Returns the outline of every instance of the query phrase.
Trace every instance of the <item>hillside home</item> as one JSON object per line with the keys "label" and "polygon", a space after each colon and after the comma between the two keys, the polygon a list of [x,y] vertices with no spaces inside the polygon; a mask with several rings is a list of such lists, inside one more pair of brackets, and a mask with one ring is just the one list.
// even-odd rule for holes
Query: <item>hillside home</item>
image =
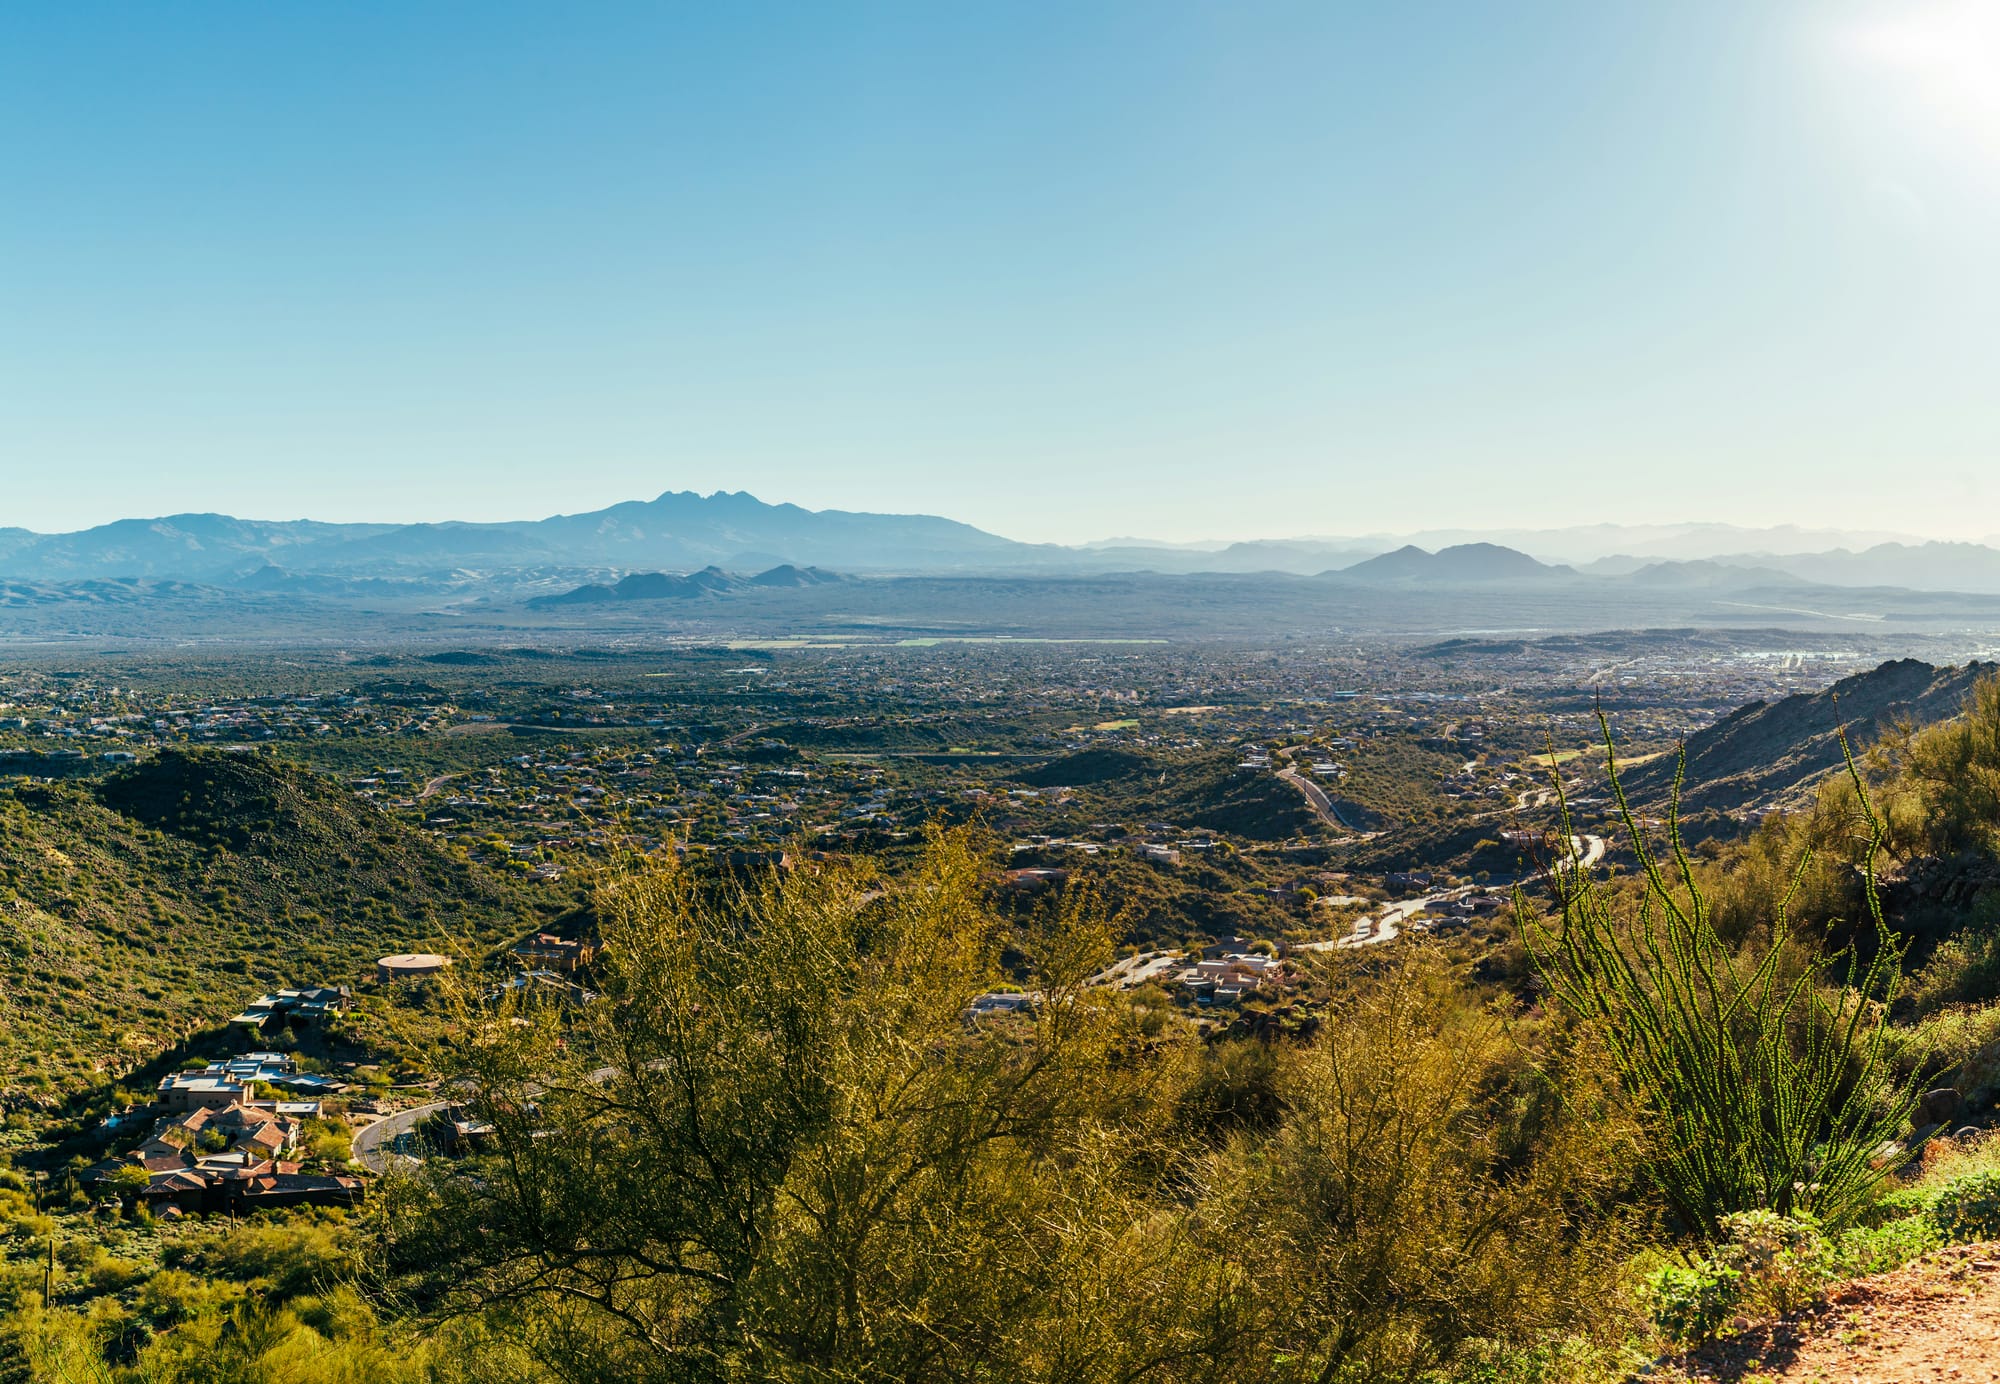
{"label": "hillside home", "polygon": [[[167,1074],[157,1086],[158,1103],[170,1113],[258,1104],[253,1098],[258,1082],[310,1095],[331,1095],[347,1090],[347,1083],[331,1078],[298,1071],[296,1060],[287,1055],[260,1051],[209,1064],[204,1068]],[[309,1113],[317,1113],[316,1102],[297,1103],[300,1109],[310,1108]]]}
{"label": "hillside home", "polygon": [[351,1007],[352,996],[348,986],[315,987],[281,990],[259,998],[230,1020],[232,1025],[261,1030],[272,1019],[309,1023],[317,1023],[336,1017]]}
{"label": "hillside home", "polygon": [[156,1214],[170,1206],[181,1212],[238,1215],[264,1210],[303,1205],[354,1207],[364,1202],[367,1191],[359,1179],[346,1176],[318,1176],[301,1173],[299,1163],[274,1160],[255,1160],[232,1154],[229,1160],[213,1160],[204,1166],[158,1174],[141,1195]]}
{"label": "hillside home", "polygon": [[1234,953],[1221,957],[1211,957],[1198,962],[1184,974],[1182,982],[1185,994],[1200,1004],[1231,1004],[1239,1002],[1244,996],[1277,984],[1282,976],[1282,963],[1276,958],[1253,953]]}
{"label": "hillside home", "polygon": [[221,1108],[241,1103],[250,1097],[251,1088],[249,1084],[226,1075],[202,1071],[172,1073],[161,1079],[158,1088],[158,1103],[171,1112],[186,1112],[200,1109]]}
{"label": "hillside home", "polygon": [[1012,1015],[1031,1015],[1034,1010],[1034,1000],[1030,995],[1019,992],[990,992],[975,997],[968,1007],[965,1018],[972,1021],[985,1017]]}
{"label": "hillside home", "polygon": [[542,933],[515,946],[512,954],[537,968],[571,973],[594,960],[600,948],[595,940],[562,938],[549,933]]}

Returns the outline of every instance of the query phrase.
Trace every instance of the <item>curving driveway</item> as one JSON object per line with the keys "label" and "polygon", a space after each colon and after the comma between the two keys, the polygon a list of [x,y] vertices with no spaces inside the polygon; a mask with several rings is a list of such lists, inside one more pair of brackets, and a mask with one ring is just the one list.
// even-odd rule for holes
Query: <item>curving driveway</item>
{"label": "curving driveway", "polygon": [[397,1136],[415,1129],[432,1116],[456,1102],[437,1101],[396,1112],[357,1131],[351,1142],[353,1157],[374,1174],[380,1175],[386,1171],[391,1153],[390,1146]]}
{"label": "curving driveway", "polygon": [[1301,792],[1316,815],[1327,825],[1349,832],[1357,830],[1342,819],[1331,798],[1315,783],[1301,775],[1291,760],[1299,747],[1290,745],[1279,750],[1280,755],[1287,760],[1287,766],[1275,775]]}

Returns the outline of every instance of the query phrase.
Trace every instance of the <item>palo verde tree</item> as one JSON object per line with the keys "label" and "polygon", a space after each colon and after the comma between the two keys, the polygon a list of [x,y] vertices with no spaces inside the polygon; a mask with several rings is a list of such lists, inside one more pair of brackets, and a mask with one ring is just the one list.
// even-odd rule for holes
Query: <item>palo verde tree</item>
{"label": "palo verde tree", "polygon": [[[1631,1089],[1648,1105],[1657,1125],[1650,1172],[1668,1207],[1689,1231],[1713,1242],[1725,1215],[1753,1209],[1808,1215],[1837,1226],[1858,1214],[1885,1173],[1877,1153],[1902,1130],[1914,1093],[1895,1089],[1884,1061],[1889,1009],[1899,987],[1904,944],[1884,922],[1874,871],[1884,833],[1850,753],[1863,896],[1872,933],[1865,960],[1853,946],[1829,952],[1793,924],[1792,901],[1814,858],[1803,850],[1758,955],[1742,957],[1720,936],[1678,827],[1684,755],[1665,822],[1666,862],[1649,843],[1620,784],[1615,742],[1600,712],[1612,796],[1640,870],[1636,906],[1583,865],[1573,852],[1550,872],[1559,908],[1554,924],[1542,924],[1517,900],[1525,937],[1545,986],[1561,1005],[1601,1028]],[[1574,842],[1569,804],[1561,798],[1563,836]]]}
{"label": "palo verde tree", "polygon": [[436,1159],[389,1190],[385,1250],[412,1307],[504,1323],[555,1378],[581,1380],[1201,1380],[1219,1377],[1243,1312],[1241,1276],[1228,1260],[1203,1255],[1161,1190],[1188,1185],[1172,1143],[1174,1076],[1190,1063],[1186,1038],[1152,1042],[1121,1024],[1121,1006],[1085,982],[1110,959],[1106,919],[1087,894],[1073,893],[1019,944],[1032,956],[1028,1014],[975,1018],[969,1002],[994,983],[1000,924],[986,903],[988,869],[965,833],[933,830],[919,865],[893,880],[832,866],[715,891],[675,864],[642,866],[602,887],[603,995],[577,1008],[486,1001],[464,989],[447,1079],[492,1129],[490,1150],[458,1163]]}

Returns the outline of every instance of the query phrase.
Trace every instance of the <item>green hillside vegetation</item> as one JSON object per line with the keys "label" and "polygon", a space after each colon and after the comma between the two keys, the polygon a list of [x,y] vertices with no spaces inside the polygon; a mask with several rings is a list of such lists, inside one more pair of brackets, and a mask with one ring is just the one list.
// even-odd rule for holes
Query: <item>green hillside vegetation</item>
{"label": "green hillside vegetation", "polygon": [[[1010,864],[1054,866],[1068,870],[1072,886],[1094,889],[1117,902],[1117,942],[1135,946],[1177,946],[1194,941],[1245,936],[1277,939],[1305,923],[1305,896],[1272,897],[1265,889],[1299,879],[1300,868],[1285,861],[1228,850],[1184,852],[1179,866],[1150,863],[1119,848],[1094,855],[1024,852],[1010,858]],[[1029,896],[1007,910],[1012,915],[1037,905],[1039,896]]]}
{"label": "green hillside vegetation", "polygon": [[1161,765],[1139,753],[1122,749],[1098,748],[1065,755],[1014,776],[1019,782],[1036,788],[1061,786],[1078,787],[1137,781],[1149,775],[1157,777],[1163,770]]}
{"label": "green hillside vegetation", "polygon": [[530,896],[454,857],[420,835],[312,772],[258,754],[170,753],[87,785],[18,784],[0,791],[0,1090],[35,1095],[132,1069],[197,1028],[225,1019],[243,1002],[273,985],[352,982],[378,954],[463,938],[493,939],[531,927]]}
{"label": "green hillside vegetation", "polygon": [[1352,802],[1376,818],[1422,826],[1439,820],[1445,805],[1437,790],[1440,778],[1459,769],[1466,756],[1444,752],[1403,736],[1388,736],[1356,744],[1355,748],[1337,756],[1347,765],[1349,776],[1332,795],[1338,800]]}
{"label": "green hillside vegetation", "polygon": [[[1240,753],[1234,749],[1179,755],[1151,755],[1124,749],[1097,748],[1062,756],[1011,776],[1016,781],[1035,787],[1079,788],[1096,811],[1114,817],[1138,817],[1225,832],[1254,841],[1276,841],[1324,829],[1297,789],[1278,779],[1273,770],[1240,770]],[[1436,788],[1441,775],[1457,769],[1462,760],[1401,737],[1386,737],[1341,754],[1350,771],[1348,780],[1326,788],[1345,818],[1369,831],[1404,822],[1424,825],[1438,818],[1442,805]]]}
{"label": "green hillside vegetation", "polygon": [[1320,825],[1297,790],[1268,771],[1237,770],[1235,755],[1203,759],[1169,772],[1165,787],[1150,787],[1133,794],[1132,807],[1147,818],[1224,832],[1254,841],[1275,841],[1320,829]]}
{"label": "green hillside vegetation", "polygon": [[[1952,1141],[1925,1090],[1950,1085],[1952,1119],[1990,1122],[2000,1061],[2000,681],[1986,680],[1957,719],[1885,737],[1852,778],[1824,783],[1810,808],[1697,858],[1622,841],[1624,869],[1528,884],[1505,986],[1443,942],[1294,956],[1284,1024],[1208,1024],[1153,988],[1117,992],[1088,983],[1144,924],[1206,897],[1219,927],[1283,918],[1291,907],[1251,891],[1289,852],[1221,854],[1166,871],[1111,852],[1074,865],[1068,888],[996,897],[997,862],[976,830],[931,827],[900,856],[725,878],[666,856],[600,870],[591,911],[606,943],[586,1002],[494,997],[472,967],[436,982],[427,999],[439,1037],[427,1063],[492,1128],[488,1145],[381,1181],[366,1217],[275,1213],[253,1225],[150,1226],[138,1206],[40,1213],[18,1174],[0,1174],[0,1380],[254,1380],[793,1381],[1450,1384],[1614,1381],[1674,1347],[1810,1301],[1840,1278],[1890,1268],[1947,1244],[2000,1238],[2000,1134]],[[10,889],[35,865],[36,916],[63,917],[87,948],[116,900],[84,894],[71,871],[229,892],[235,911],[202,925],[234,942],[277,931],[297,953],[361,922],[373,880],[509,922],[512,897],[308,774],[253,759],[174,756],[97,788],[18,789],[7,812]],[[1166,818],[1183,788],[1251,811],[1257,787],[1290,788],[1212,756],[1183,763],[1149,804]],[[1143,803],[1144,773],[1076,785],[1083,811],[1117,791]],[[977,1015],[974,998],[1004,984],[1032,997],[1027,1013]],[[1472,859],[1490,848],[1434,827],[1423,838]],[[350,912],[306,923],[301,900],[339,897]],[[162,964],[128,924],[128,971]]]}

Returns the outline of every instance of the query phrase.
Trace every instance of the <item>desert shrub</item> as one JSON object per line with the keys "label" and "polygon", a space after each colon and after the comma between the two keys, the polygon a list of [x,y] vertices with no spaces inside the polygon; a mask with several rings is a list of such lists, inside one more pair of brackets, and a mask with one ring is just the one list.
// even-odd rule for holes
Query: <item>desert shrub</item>
{"label": "desert shrub", "polygon": [[1964,1071],[1964,1064],[2000,1043],[2000,1005],[1954,1006],[1930,1012],[1913,1024],[1899,1027],[1892,1034],[1888,1060],[1893,1074],[1921,1086],[1972,1075],[1972,1089],[1965,1092],[1970,1100],[1983,1093],[1977,1089],[1977,1074]]}
{"label": "desert shrub", "polygon": [[174,1267],[186,1268],[211,1277],[263,1287],[284,1298],[313,1291],[329,1280],[350,1276],[356,1266],[353,1246],[341,1237],[337,1223],[296,1212],[289,1219],[247,1223],[218,1238],[200,1240],[178,1246],[168,1256]]}
{"label": "desert shrub", "polygon": [[2000,1171],[1988,1170],[1968,1174],[1952,1181],[1938,1192],[1930,1208],[1930,1217],[1948,1241],[1966,1242],[2000,1238]]}
{"label": "desert shrub", "polygon": [[1861,896],[1854,826],[1861,809],[1852,781],[1835,778],[1824,781],[1804,810],[1770,816],[1727,858],[1726,868],[1704,872],[1714,926],[1729,946],[1769,946],[1772,921],[1780,916],[1820,926],[1867,916],[1867,905]]}
{"label": "desert shrub", "polygon": [[352,1158],[351,1132],[344,1122],[315,1118],[306,1120],[303,1132],[310,1157],[343,1165]]}
{"label": "desert shrub", "polygon": [[1786,1315],[1811,1302],[1835,1273],[1831,1249],[1817,1222],[1809,1217],[1788,1217],[1761,1210],[1729,1215],[1721,1223],[1727,1241],[1716,1251],[1715,1262],[1739,1274],[1740,1301],[1746,1310],[1759,1315]]}
{"label": "desert shrub", "polygon": [[1891,834],[1891,846],[1901,854],[1947,856],[1963,850],[1978,850],[1990,855],[2000,850],[2000,677],[1988,676],[1976,683],[1961,716],[1914,731],[1897,731],[1883,738],[1880,758],[1893,772],[1884,785],[1884,812]]}
{"label": "desert shrub", "polygon": [[1503,1351],[1530,1350],[1558,1335],[1617,1338],[1630,1297],[1618,1268],[1628,1248],[1618,1218],[1607,1209],[1629,1191],[1637,1128],[1619,1101],[1609,1058],[1583,1036],[1558,1028],[1539,1032],[1483,1004],[1437,950],[1413,946],[1371,976],[1338,975],[1324,1038],[1285,1065],[1288,1116],[1272,1138],[1224,1164],[1213,1176],[1243,1199],[1214,1209],[1223,1224],[1240,1228],[1248,1269],[1274,1314],[1272,1348],[1289,1366],[1261,1378],[1406,1379],[1454,1371],[1474,1338]]}
{"label": "desert shrub", "polygon": [[1268,1130],[1277,1124],[1284,1113],[1285,1098],[1280,1088],[1278,1054],[1270,1044],[1249,1040],[1233,1040],[1207,1047],[1195,1080],[1180,1101],[1182,1118],[1192,1132],[1219,1139],[1241,1128]]}
{"label": "desert shrub", "polygon": [[1713,1336],[1731,1317],[1742,1292],[1740,1271],[1703,1259],[1690,1266],[1666,1265],[1650,1274],[1645,1281],[1645,1290],[1653,1321],[1668,1339],[1679,1342],[1697,1342]]}
{"label": "desert shrub", "polygon": [[146,1265],[135,1260],[107,1256],[98,1260],[90,1267],[88,1275],[93,1291],[100,1293],[116,1293],[143,1281],[150,1271]]}
{"label": "desert shrub", "polygon": [[[1669,1265],[1657,1270],[1645,1279],[1645,1294],[1655,1323],[1666,1336],[1677,1341],[1699,1341],[1714,1334],[1734,1316],[1784,1316],[1809,1305],[1844,1269],[1841,1249],[1827,1240],[1817,1222],[1808,1217],[1788,1217],[1761,1210],[1727,1215],[1720,1223],[1725,1238],[1712,1255],[1685,1266]],[[1872,1230],[1874,1241],[1854,1241],[1850,1252],[1857,1257],[1885,1257],[1911,1238]]]}
{"label": "desert shrub", "polygon": [[1648,1362],[1633,1342],[1606,1342],[1579,1335],[1563,1335],[1521,1346],[1479,1337],[1466,1342],[1450,1378],[1458,1384],[1601,1384],[1605,1380],[1629,1378]]}
{"label": "desert shrub", "polygon": [[1927,1014],[1956,1005],[1983,1003],[2000,997],[2000,898],[1988,893],[1977,900],[1960,932],[1940,943],[1925,966],[1912,979],[1907,996],[1915,1013]]}
{"label": "desert shrub", "polygon": [[1904,1216],[1877,1226],[1856,1226],[1841,1235],[1833,1248],[1832,1263],[1840,1277],[1861,1277],[1894,1270],[1942,1246],[1946,1240],[1929,1214]]}
{"label": "desert shrub", "polygon": [[233,1285],[197,1278],[181,1270],[168,1268],[156,1272],[143,1283],[134,1298],[134,1307],[139,1316],[158,1329],[165,1329],[209,1311],[219,1304],[233,1301],[242,1294]]}
{"label": "desert shrub", "polygon": [[996,968],[999,930],[986,901],[984,864],[964,834],[935,831],[915,868],[879,894],[858,874],[831,868],[710,890],[673,862],[610,880],[601,903],[604,999],[560,1015],[543,1006],[495,1019],[471,981],[460,996],[469,1040],[447,1059],[479,1089],[478,1112],[495,1126],[492,1154],[451,1166],[438,1160],[390,1186],[386,1259],[415,1297],[460,1312],[515,1312],[529,1321],[523,1338],[573,1379],[961,1378],[1142,1376],[1148,1357],[1212,1359],[1237,1341],[1246,1306],[1241,1270],[1225,1256],[1200,1253],[1200,1237],[1158,1195],[1163,1173],[1195,1174],[1164,1140],[1175,1114],[1171,1046],[1154,1049],[1164,1069],[1130,1065],[1121,1004],[1086,985],[1112,953],[1108,922],[1088,895],[1069,893],[1016,933],[1042,1004],[1022,1019],[970,1025],[964,1013]]}
{"label": "desert shrub", "polygon": [[1877,1227],[1913,1217],[1928,1215],[1935,1193],[1916,1187],[1892,1189],[1879,1197],[1862,1218],[1863,1225]]}
{"label": "desert shrub", "polygon": [[106,1181],[110,1190],[123,1195],[129,1195],[144,1191],[150,1185],[151,1177],[145,1166],[137,1164],[124,1164],[117,1168]]}

